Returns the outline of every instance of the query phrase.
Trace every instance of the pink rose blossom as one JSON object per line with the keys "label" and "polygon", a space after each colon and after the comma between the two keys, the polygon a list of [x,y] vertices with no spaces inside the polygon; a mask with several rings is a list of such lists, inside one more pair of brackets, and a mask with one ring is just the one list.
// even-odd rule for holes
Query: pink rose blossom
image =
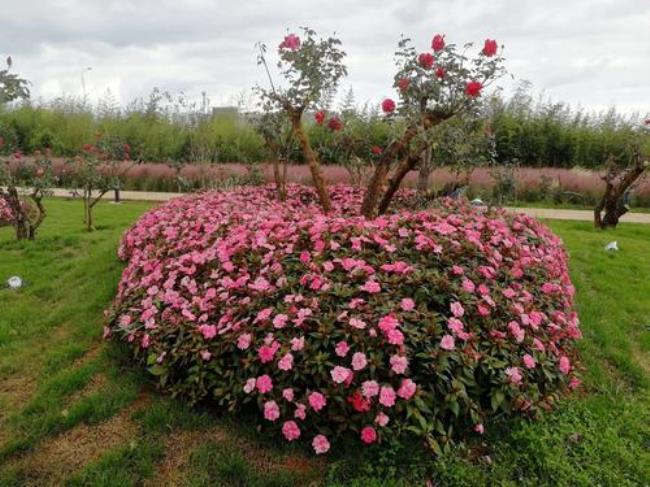
{"label": "pink rose blossom", "polygon": [[308,401],[311,407],[316,411],[320,411],[327,403],[325,396],[319,392],[312,392],[308,397]]}
{"label": "pink rose blossom", "polygon": [[465,312],[465,311],[461,303],[457,302],[452,302],[450,305],[450,309],[455,318],[459,318],[463,316]]}
{"label": "pink rose blossom", "polygon": [[389,386],[382,386],[380,390],[379,397],[379,403],[386,407],[390,407],[394,406],[395,402],[396,396],[395,392],[393,388]]}
{"label": "pink rose blossom", "polygon": [[285,327],[287,323],[289,317],[285,314],[279,314],[274,317],[273,322],[273,326],[277,329],[281,329]]}
{"label": "pink rose blossom", "polygon": [[209,351],[205,350],[204,350],[200,352],[201,356],[204,361],[208,361],[211,359],[212,355]]}
{"label": "pink rose blossom", "polygon": [[366,444],[370,444],[374,443],[377,439],[377,434],[375,430],[372,426],[365,426],[361,431],[360,436],[362,441]]}
{"label": "pink rose blossom", "polygon": [[292,441],[297,439],[300,437],[301,433],[300,429],[295,421],[290,420],[283,423],[282,432],[284,436],[288,441]]}
{"label": "pink rose blossom", "polygon": [[376,381],[372,380],[362,382],[362,392],[363,396],[367,398],[371,398],[379,394],[379,385]]}
{"label": "pink rose blossom", "polygon": [[353,356],[352,359],[352,366],[353,370],[357,371],[361,370],[366,367],[367,363],[367,359],[364,353],[360,352],[356,352]]}
{"label": "pink rose blossom", "polygon": [[411,379],[407,378],[402,380],[400,387],[398,390],[397,395],[401,398],[407,400],[411,398],[415,394],[417,387],[416,383],[411,380]]}
{"label": "pink rose blossom", "polygon": [[273,385],[272,380],[270,376],[265,374],[266,375],[259,376],[256,381],[256,386],[259,392],[263,394],[269,392],[273,389]]}
{"label": "pink rose blossom", "polygon": [[291,341],[291,350],[294,351],[299,351],[303,349],[304,347],[305,342],[305,338],[303,337],[299,337],[301,338],[292,338]]}
{"label": "pink rose blossom", "polygon": [[522,378],[523,378],[520,371],[518,367],[509,367],[505,369],[505,372],[508,377],[510,382],[516,385],[520,384],[522,382]]}
{"label": "pink rose blossom", "polygon": [[306,418],[306,407],[305,405],[300,403],[296,403],[296,409],[294,413],[294,417],[298,419],[303,420]]}
{"label": "pink rose blossom", "polygon": [[214,338],[212,337],[216,336],[217,329],[215,325],[200,325],[198,328],[200,333],[202,334],[204,339],[208,340]]}
{"label": "pink rose blossom", "polygon": [[250,346],[252,339],[252,335],[248,333],[247,333],[240,335],[237,342],[237,347],[241,350],[245,350]]}
{"label": "pink rose blossom", "polygon": [[338,342],[335,348],[335,353],[340,357],[345,357],[349,351],[350,349],[349,345],[345,341],[342,341]]}
{"label": "pink rose blossom", "polygon": [[[345,367],[340,366],[336,366],[329,372],[332,378],[335,383],[340,384],[346,381],[352,372],[351,370]],[[311,403],[311,396],[310,401]]]}
{"label": "pink rose blossom", "polygon": [[366,323],[363,321],[359,319],[355,318],[351,318],[349,321],[350,326],[351,326],[358,329],[363,329],[366,327]]}
{"label": "pink rose blossom", "polygon": [[291,402],[294,400],[294,392],[292,388],[285,388],[284,390],[283,388],[282,395],[283,397],[286,401]]}
{"label": "pink rose blossom", "polygon": [[536,359],[535,361],[534,357],[529,354],[525,354],[523,357],[523,362],[526,368],[530,369],[535,368],[536,364]]}
{"label": "pink rose blossom", "polygon": [[375,294],[381,292],[381,288],[380,284],[375,281],[367,281],[362,287],[361,285],[361,290],[367,292],[371,294]]}
{"label": "pink rose blossom", "polygon": [[390,361],[391,369],[394,373],[399,374],[404,374],[408,365],[408,359],[404,356],[394,355],[390,357]]}
{"label": "pink rose blossom", "polygon": [[571,368],[571,364],[569,358],[565,356],[561,356],[559,362],[559,369],[561,373],[566,375],[570,372]]}
{"label": "pink rose blossom", "polygon": [[271,400],[272,401],[267,401],[264,405],[264,418],[270,421],[276,421],[280,415],[280,411],[278,406],[275,401]]}
{"label": "pink rose blossom", "polygon": [[415,302],[410,298],[406,298],[402,299],[400,304],[403,311],[412,311],[415,307]]}
{"label": "pink rose blossom", "polygon": [[380,426],[384,427],[385,426],[389,423],[389,416],[382,412],[379,412],[375,418],[375,423],[376,423]]}
{"label": "pink rose blossom", "polygon": [[293,362],[294,358],[292,354],[291,353],[287,353],[280,359],[278,363],[278,367],[280,370],[287,371],[291,370],[293,367]]}
{"label": "pink rose blossom", "polygon": [[479,434],[484,434],[484,425],[481,423],[474,425],[474,431]]}
{"label": "pink rose blossom", "polygon": [[246,382],[243,388],[243,389],[246,394],[249,394],[255,389],[256,385],[256,379],[254,378],[249,378]]}
{"label": "pink rose blossom", "polygon": [[330,444],[327,438],[324,435],[320,434],[313,438],[312,446],[316,454],[323,454],[330,450]]}
{"label": "pink rose blossom", "polygon": [[450,351],[454,349],[455,347],[455,341],[453,336],[449,335],[444,335],[441,340],[440,347],[445,350]]}

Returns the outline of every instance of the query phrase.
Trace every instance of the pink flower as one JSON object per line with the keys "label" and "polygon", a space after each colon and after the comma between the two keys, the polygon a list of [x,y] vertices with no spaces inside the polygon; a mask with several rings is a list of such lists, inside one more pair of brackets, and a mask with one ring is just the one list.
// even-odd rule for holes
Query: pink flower
{"label": "pink flower", "polygon": [[283,423],[282,432],[284,436],[288,441],[292,441],[297,439],[300,437],[301,433],[300,429],[295,421],[290,420]]}
{"label": "pink flower", "polygon": [[324,435],[320,434],[313,438],[312,446],[316,454],[323,454],[330,450],[330,444],[327,438]]}
{"label": "pink flower", "polygon": [[442,339],[441,340],[440,347],[445,350],[450,351],[454,349],[455,347],[455,341],[453,336],[449,335],[444,335]]}
{"label": "pink flower", "polygon": [[335,348],[335,353],[340,357],[345,357],[349,351],[350,348],[346,341],[341,341],[339,342],[338,342]]}
{"label": "pink flower", "polygon": [[396,329],[393,329],[388,331],[387,336],[388,342],[393,345],[402,345],[404,340],[404,336],[403,336],[402,332]]}
{"label": "pink flower", "polygon": [[459,302],[452,302],[450,305],[450,309],[452,313],[456,318],[460,318],[464,315],[465,311],[461,303]]}
{"label": "pink flower", "polygon": [[204,361],[208,361],[211,359],[212,355],[209,351],[205,350],[204,350],[200,352],[201,356]]}
{"label": "pink flower", "polygon": [[148,334],[144,334],[141,340],[141,347],[145,349],[149,347],[151,342],[150,337]]}
{"label": "pink flower", "polygon": [[474,425],[474,431],[479,434],[484,434],[484,425],[481,423]]}
{"label": "pink flower", "polygon": [[361,352],[357,352],[353,355],[352,360],[352,366],[353,370],[357,371],[361,370],[366,367],[367,363],[367,359],[365,354]]}
{"label": "pink flower", "polygon": [[249,378],[246,382],[243,388],[243,389],[246,394],[249,394],[255,389],[256,385],[256,379],[254,378]]}
{"label": "pink flower", "polygon": [[444,35],[436,34],[433,38],[431,44],[431,48],[436,52],[440,51],[441,50],[445,47]]}
{"label": "pink flower", "polygon": [[299,337],[301,338],[292,338],[291,341],[291,350],[294,351],[299,351],[303,349],[304,347],[305,342],[305,338],[303,337]]}
{"label": "pink flower", "polygon": [[524,340],[525,336],[525,332],[516,321],[511,321],[508,325],[508,329],[515,339],[517,343],[521,343]]}
{"label": "pink flower", "polygon": [[369,279],[361,288],[361,290],[367,292],[371,294],[373,294],[381,292],[381,288],[380,284],[375,281],[370,281]]}
{"label": "pink flower", "polygon": [[200,333],[202,334],[204,339],[208,340],[214,338],[212,337],[216,336],[217,329],[215,325],[200,325],[198,328]]}
{"label": "pink flower", "polygon": [[392,371],[397,374],[402,374],[405,372],[408,365],[408,361],[407,357],[398,355],[394,355],[390,357],[390,363]]}
{"label": "pink flower", "polygon": [[415,307],[415,302],[410,298],[405,298],[401,300],[400,304],[403,311],[412,311]]}
{"label": "pink flower", "polygon": [[[340,366],[336,366],[329,372],[332,378],[335,383],[340,384],[346,381],[352,372],[351,370],[345,367]],[[311,402],[311,396],[310,398],[310,404]]]}
{"label": "pink flower", "polygon": [[294,417],[298,419],[303,420],[306,418],[306,407],[305,405],[300,403],[296,403],[296,409],[294,413]]}
{"label": "pink flower", "polygon": [[366,324],[364,321],[357,318],[351,318],[349,321],[350,326],[351,326],[358,329],[364,329],[366,328]]}
{"label": "pink flower", "polygon": [[256,381],[256,386],[259,392],[263,394],[269,392],[273,389],[273,385],[272,380],[270,376],[265,374],[266,375],[259,376]]}
{"label": "pink flower", "polygon": [[382,386],[380,390],[379,397],[379,402],[384,406],[388,407],[392,407],[395,403],[396,396],[395,392],[393,388],[389,386]]}
{"label": "pink flower", "polygon": [[516,385],[520,384],[522,382],[522,378],[523,378],[520,371],[518,367],[509,367],[505,369],[505,372],[508,377],[510,382]]}
{"label": "pink flower", "polygon": [[287,371],[291,370],[293,367],[293,361],[294,357],[291,353],[287,353],[280,359],[278,363],[278,367],[280,370]]}
{"label": "pink flower", "polygon": [[377,439],[377,434],[375,430],[372,426],[366,426],[361,430],[361,434],[360,435],[361,439],[365,444],[369,444],[374,443]]}
{"label": "pink flower", "polygon": [[536,364],[536,359],[535,361],[534,357],[529,354],[525,354],[523,357],[523,362],[526,368],[530,369],[535,368]]}
{"label": "pink flower", "polygon": [[561,356],[559,362],[559,369],[562,374],[566,375],[570,372],[571,368],[571,364],[569,358],[565,356]]}
{"label": "pink flower", "polygon": [[261,346],[258,350],[258,355],[262,363],[267,363],[272,361],[279,347],[278,343],[274,341],[272,345],[265,345]]}
{"label": "pink flower", "polygon": [[271,315],[274,309],[269,307],[259,311],[255,319],[255,322],[264,321],[270,318]]}
{"label": "pink flower", "polygon": [[381,412],[380,411],[375,418],[375,423],[376,423],[380,426],[384,427],[385,426],[389,423],[389,418],[385,413]]}
{"label": "pink flower", "polygon": [[462,284],[463,289],[467,292],[472,294],[475,290],[475,285],[471,280],[467,279],[463,279]]}
{"label": "pink flower", "polygon": [[311,407],[316,411],[320,411],[327,403],[325,396],[319,392],[312,392],[308,397],[308,401]]}
{"label": "pink flower", "polygon": [[397,394],[400,398],[407,400],[411,398],[415,394],[417,387],[416,383],[408,378],[403,379],[399,388]]}
{"label": "pink flower", "polygon": [[372,380],[362,382],[362,392],[363,396],[367,398],[371,398],[379,394],[379,385],[376,381]]}
{"label": "pink flower", "polygon": [[245,334],[240,335],[237,342],[237,346],[240,350],[244,350],[248,348],[250,346],[252,338],[252,335],[248,333],[243,333]]}
{"label": "pink flower", "polygon": [[388,114],[394,112],[396,106],[395,102],[392,99],[388,98],[384,99],[381,105],[382,110],[383,112]]}
{"label": "pink flower", "polygon": [[283,398],[289,402],[292,402],[294,399],[294,392],[292,388],[285,388],[284,390],[283,388],[282,394]]}
{"label": "pink flower", "polygon": [[274,317],[273,322],[273,326],[277,329],[281,329],[285,327],[288,320],[288,316],[285,314],[279,314]]}
{"label": "pink flower", "polygon": [[272,401],[267,401],[264,405],[264,418],[270,421],[276,421],[280,415],[280,411],[278,406],[275,401],[271,400]]}
{"label": "pink flower", "polygon": [[279,49],[287,49],[292,51],[296,51],[300,48],[301,42],[299,37],[292,33],[284,37],[284,39],[280,45],[279,44]]}
{"label": "pink flower", "polygon": [[408,89],[410,84],[410,80],[407,78],[401,78],[397,81],[397,85],[400,91],[404,92]]}
{"label": "pink flower", "polygon": [[456,318],[451,317],[448,321],[447,325],[450,330],[456,335],[458,335],[464,332],[464,325],[461,321]]}

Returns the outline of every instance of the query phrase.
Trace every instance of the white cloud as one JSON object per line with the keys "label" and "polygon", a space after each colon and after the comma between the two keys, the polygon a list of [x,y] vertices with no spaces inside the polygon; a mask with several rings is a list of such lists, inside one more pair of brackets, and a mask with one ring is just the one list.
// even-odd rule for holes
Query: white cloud
{"label": "white cloud", "polygon": [[389,2],[329,0],[227,2],[203,0],[170,1],[132,0],[22,0],[0,9],[0,54],[13,54],[16,70],[32,81],[34,95],[49,98],[65,94],[81,94],[81,70],[88,65],[94,69],[84,74],[91,99],[99,97],[109,88],[123,104],[136,96],[145,96],[154,86],[195,95],[206,91],[214,104],[229,103],[239,94],[266,80],[255,62],[255,41],[263,41],[274,47],[287,29],[307,24],[325,35],[336,31],[348,53],[349,76],[344,86],[353,86],[358,100],[379,100],[390,93],[393,51],[401,32],[413,38],[421,49],[426,49],[434,32],[445,32],[449,41],[462,42],[493,37],[506,45],[507,69],[518,79],[531,80],[535,90],[555,99],[597,110],[614,105],[622,111],[650,112],[650,36],[650,5],[647,0],[546,0],[441,1],[407,0]]}

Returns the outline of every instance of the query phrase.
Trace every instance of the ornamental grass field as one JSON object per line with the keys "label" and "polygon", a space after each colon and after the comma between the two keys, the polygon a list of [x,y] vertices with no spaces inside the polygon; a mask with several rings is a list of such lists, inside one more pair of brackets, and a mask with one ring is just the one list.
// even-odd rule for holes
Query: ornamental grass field
{"label": "ornamental grass field", "polygon": [[[490,421],[484,437],[472,439],[434,461],[419,445],[358,447],[358,441],[342,442],[326,458],[313,456],[309,444],[289,444],[275,435],[255,430],[255,421],[245,415],[233,416],[206,405],[190,408],[185,402],[158,394],[150,378],[130,361],[127,349],[101,339],[104,314],[116,292],[123,266],[116,257],[120,237],[150,205],[145,203],[101,204],[97,207],[98,230],[90,233],[83,230],[81,201],[49,200],[49,213],[36,242],[14,242],[11,228],[0,228],[0,280],[19,274],[27,283],[21,290],[0,289],[0,485],[404,485],[431,482],[436,485],[647,485],[650,474],[650,363],[650,226],[622,224],[613,232],[596,232],[588,222],[546,222],[564,241],[569,254],[569,265],[584,337],[578,344],[584,367],[584,387],[535,422],[520,419],[503,423]],[[602,249],[610,240],[617,240],[621,251],[609,254]]]}

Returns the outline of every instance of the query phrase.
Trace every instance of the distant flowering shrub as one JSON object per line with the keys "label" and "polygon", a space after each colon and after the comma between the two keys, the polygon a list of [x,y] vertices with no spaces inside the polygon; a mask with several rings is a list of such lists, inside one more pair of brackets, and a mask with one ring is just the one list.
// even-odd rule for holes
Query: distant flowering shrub
{"label": "distant flowering shrub", "polygon": [[12,225],[13,219],[13,213],[10,207],[7,203],[4,198],[0,198],[0,226]]}
{"label": "distant flowering shrub", "polygon": [[481,211],[454,202],[426,212],[408,209],[406,198],[397,194],[397,211],[372,220],[356,215],[363,195],[360,189],[337,185],[331,188],[333,211],[324,215],[314,189],[288,184],[286,202],[277,201],[272,185],[181,197],[146,213],[123,237],[118,256],[127,261],[104,335],[130,344],[136,358],[155,376],[164,390],[194,402],[208,398],[233,412],[249,406],[259,410],[260,421],[290,440],[310,441],[316,454],[326,453],[337,436],[349,431],[365,446],[407,434],[424,439],[436,453],[463,434],[483,433],[485,420],[495,415],[534,414],[553,405],[561,394],[578,385],[574,343],[581,335],[573,305],[574,290],[567,273],[567,258],[560,240],[538,221],[524,215]]}

